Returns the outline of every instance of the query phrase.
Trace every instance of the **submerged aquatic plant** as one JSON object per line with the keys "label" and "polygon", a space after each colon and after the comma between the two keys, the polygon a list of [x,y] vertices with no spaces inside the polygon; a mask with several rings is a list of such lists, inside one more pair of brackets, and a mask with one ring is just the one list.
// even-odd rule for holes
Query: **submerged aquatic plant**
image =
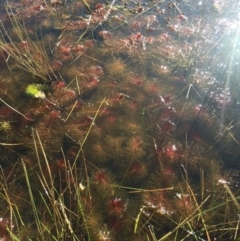
{"label": "submerged aquatic plant", "polygon": [[[239,139],[237,83],[230,74],[233,69],[238,77],[238,71],[232,68],[223,67],[218,57],[224,49],[220,43],[230,31],[223,27],[225,19],[231,20],[218,8],[218,19],[209,15],[206,19],[204,14],[213,10],[206,2],[197,8],[191,3],[167,1],[150,2],[146,4],[132,2],[124,3],[113,1],[109,4],[85,1],[38,1],[23,1],[21,5],[10,0],[6,4],[6,19],[1,19],[0,62],[5,68],[0,68],[0,151],[1,155],[0,210],[0,239],[23,240],[72,240],[76,241],[91,240],[206,240],[219,239],[223,241],[236,240],[239,235],[238,222],[239,200],[237,167],[234,160],[238,160]],[[229,86],[224,86],[218,79],[227,74]],[[232,169],[228,175],[222,176],[230,162]],[[230,3],[225,5],[234,14]],[[195,10],[188,10],[185,15],[185,6]],[[238,4],[233,0],[232,4],[237,8]],[[211,71],[210,65],[217,67]]]}
{"label": "submerged aquatic plant", "polygon": [[4,122],[0,122],[0,130],[1,130],[6,132],[11,130],[11,126],[9,122],[5,121]]}

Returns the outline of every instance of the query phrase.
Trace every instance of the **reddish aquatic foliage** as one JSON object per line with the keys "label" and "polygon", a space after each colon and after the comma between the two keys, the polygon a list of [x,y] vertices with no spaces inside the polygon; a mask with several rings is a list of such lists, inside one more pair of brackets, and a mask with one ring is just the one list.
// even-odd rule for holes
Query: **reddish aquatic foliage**
{"label": "reddish aquatic foliage", "polygon": [[149,14],[146,18],[146,22],[148,25],[152,25],[153,23],[157,23],[158,22],[157,17],[156,15],[152,14],[150,16]]}
{"label": "reddish aquatic foliage", "polygon": [[185,22],[188,18],[185,16],[187,15],[181,14],[176,17],[177,21],[181,21],[185,20]]}
{"label": "reddish aquatic foliage", "polygon": [[61,115],[60,111],[56,110],[51,110],[46,117],[46,119],[52,123],[59,121],[61,119]]}
{"label": "reddish aquatic foliage", "polygon": [[113,198],[111,198],[107,203],[107,210],[109,215],[113,215],[116,216],[121,217],[124,212],[125,212],[127,207],[127,204],[123,199],[115,197]]}
{"label": "reddish aquatic foliage", "polygon": [[72,104],[67,106],[66,109],[70,111],[73,110],[74,107],[74,110],[78,110],[81,109],[84,104],[83,103],[81,100],[75,100],[77,101]]}
{"label": "reddish aquatic foliage", "polygon": [[7,106],[4,106],[0,107],[0,117],[6,119],[8,119],[14,112],[12,109]]}
{"label": "reddish aquatic foliage", "polygon": [[204,135],[203,131],[199,131],[195,130],[191,131],[192,129],[192,125],[190,131],[190,136],[189,136],[191,140],[200,145],[201,144],[207,143],[207,136]]}
{"label": "reddish aquatic foliage", "polygon": [[97,184],[104,185],[102,186],[108,185],[110,184],[107,176],[106,170],[100,170],[94,174],[94,180],[95,180]]}
{"label": "reddish aquatic foliage", "polygon": [[103,19],[107,17],[106,13],[107,15],[107,11],[105,5],[106,4],[101,3],[98,3],[95,5],[95,9],[92,14],[92,19],[90,20],[94,23],[100,23],[103,21],[105,20]]}
{"label": "reddish aquatic foliage", "polygon": [[120,234],[121,234],[122,231],[124,227],[124,220],[121,218],[113,216],[112,216],[108,218],[107,219],[107,223],[110,229],[111,228],[115,233]]}
{"label": "reddish aquatic foliage", "polygon": [[5,64],[6,62],[7,57],[8,59],[8,53],[4,50],[0,50],[0,64]]}
{"label": "reddish aquatic foliage", "polygon": [[99,112],[99,116],[104,116],[105,117],[110,115],[110,109],[108,107],[104,107],[102,108],[101,108]]}
{"label": "reddish aquatic foliage", "polygon": [[136,100],[130,100],[132,99],[128,100],[127,105],[126,103],[126,107],[133,113],[137,113],[136,112],[139,106],[139,102]]}
{"label": "reddish aquatic foliage", "polygon": [[84,53],[86,51],[86,47],[83,45],[78,44],[78,45],[72,47],[72,51],[76,54],[79,54],[77,55]]}
{"label": "reddish aquatic foliage", "polygon": [[168,26],[169,30],[170,30],[175,33],[178,33],[180,30],[180,26],[177,24],[169,24]]}
{"label": "reddish aquatic foliage", "polygon": [[72,159],[76,158],[79,148],[75,146],[71,146],[67,151],[66,155],[67,153],[67,158],[68,156],[71,160]]}
{"label": "reddish aquatic foliage", "polygon": [[108,127],[113,125],[116,124],[116,123],[118,119],[116,115],[111,114],[107,117],[106,122]]}
{"label": "reddish aquatic foliage", "polygon": [[30,19],[36,16],[41,12],[45,10],[45,5],[46,5],[44,1],[40,0],[35,0],[37,1],[26,1],[27,3],[23,8],[21,5],[21,16],[26,19]]}
{"label": "reddish aquatic foliage", "polygon": [[0,236],[1,240],[8,241],[13,240],[10,238],[9,231],[7,230],[12,230],[13,228],[13,224],[11,227],[11,223],[9,219],[5,217],[1,217],[0,220]]}
{"label": "reddish aquatic foliage", "polygon": [[156,94],[160,92],[161,88],[160,89],[160,84],[154,81],[148,81],[146,82],[145,83],[144,88],[147,93],[152,94]]}
{"label": "reddish aquatic foliage", "polygon": [[133,138],[129,139],[128,145],[129,149],[133,150],[131,151],[134,152],[142,151],[142,145],[143,141],[141,137],[139,136],[135,136],[137,137],[131,137]]}
{"label": "reddish aquatic foliage", "polygon": [[169,134],[175,129],[175,123],[168,119],[161,121],[161,123],[159,125],[160,130],[162,133]]}
{"label": "reddish aquatic foliage", "polygon": [[106,6],[102,3],[97,3],[95,6],[95,10],[100,9],[104,9],[105,7]]}
{"label": "reddish aquatic foliage", "polygon": [[168,58],[173,58],[177,55],[175,54],[178,53],[178,49],[174,48],[174,46],[172,45],[167,44],[160,47],[162,48],[159,48],[159,53],[160,53],[164,56]]}
{"label": "reddish aquatic foliage", "polygon": [[194,203],[193,197],[192,197],[188,194],[183,194],[177,193],[177,197],[175,203],[176,206],[178,211],[182,214],[186,214],[184,215],[188,216],[194,212],[196,208],[195,201]]}
{"label": "reddish aquatic foliage", "polygon": [[125,97],[123,93],[112,93],[112,97],[111,95],[107,100],[107,101],[109,104],[109,105],[117,107],[117,106],[121,106],[123,103],[123,101]]}
{"label": "reddish aquatic foliage", "polygon": [[130,24],[130,29],[134,31],[139,31],[141,28],[141,23],[138,21],[132,21]]}
{"label": "reddish aquatic foliage", "polygon": [[171,158],[175,158],[177,154],[177,150],[178,150],[176,146],[177,145],[172,144],[174,145],[170,145],[166,147],[163,147],[162,150],[163,155],[167,155],[166,156]]}
{"label": "reddish aquatic foliage", "polygon": [[[194,34],[195,30],[193,28],[187,27],[183,27],[181,30],[181,34],[186,36],[190,36]],[[191,45],[190,46],[189,44],[188,49],[192,50],[190,49],[192,48]]]}
{"label": "reddish aquatic foliage", "polygon": [[153,44],[155,41],[156,40],[152,37],[146,37],[145,40],[146,43],[149,44]]}
{"label": "reddish aquatic foliage", "polygon": [[[89,157],[90,156],[89,160],[90,159],[95,163],[103,163],[107,161],[106,150],[104,149],[106,149],[104,145],[99,141],[100,142],[97,142],[92,145],[91,145]],[[100,132],[102,130],[98,130],[97,128],[94,130],[96,134],[96,132]]]}
{"label": "reddish aquatic foliage", "polygon": [[160,156],[167,158],[169,160],[179,160],[181,156],[181,151],[180,147],[176,144],[169,143],[169,144],[161,148],[159,151]]}
{"label": "reddish aquatic foliage", "polygon": [[147,173],[146,165],[143,163],[139,161],[135,161],[131,163],[127,171],[126,176],[129,180],[129,178],[133,181],[139,181],[139,179],[143,178]]}
{"label": "reddish aquatic foliage", "polygon": [[41,4],[37,5],[33,5],[32,7],[32,10],[39,12],[43,10],[44,10],[44,9],[43,5],[39,5]]}
{"label": "reddish aquatic foliage", "polygon": [[93,121],[93,117],[89,116],[86,116],[80,120],[77,125],[80,130],[88,130]]}
{"label": "reddish aquatic foliage", "polygon": [[61,45],[59,45],[59,50],[62,54],[66,55],[70,54],[71,50],[71,48],[67,46]]}
{"label": "reddish aquatic foliage", "polygon": [[177,113],[174,107],[168,106],[165,107],[161,110],[160,115],[161,120],[163,119],[167,119],[171,121],[172,121],[177,117]]}
{"label": "reddish aquatic foliage", "polygon": [[93,174],[93,181],[97,189],[101,194],[102,196],[111,194],[112,190],[113,180],[111,176],[111,175],[107,169],[99,169],[98,171]]}
{"label": "reddish aquatic foliage", "polygon": [[31,124],[36,120],[36,116],[30,111],[26,111],[26,113],[24,113],[24,116],[26,117],[20,116],[19,119],[18,124],[22,126],[20,127],[26,127],[24,128],[29,127],[27,126]]}
{"label": "reddish aquatic foliage", "polygon": [[61,159],[57,159],[55,163],[57,168],[58,168],[62,170],[67,170],[68,168],[66,161],[67,160]]}
{"label": "reddish aquatic foliage", "polygon": [[[127,142],[126,145],[126,150],[128,157],[132,159],[133,160],[135,160],[139,158],[143,158],[143,157],[145,153],[145,149],[144,151],[145,145],[144,141],[141,136],[142,135],[135,135],[137,136],[130,137]],[[138,170],[137,165],[135,171],[137,171]],[[134,165],[133,167],[133,172],[134,170]]]}
{"label": "reddish aquatic foliage", "polygon": [[86,7],[85,6],[83,2],[76,2],[74,6],[78,11],[81,10],[82,10]]}
{"label": "reddish aquatic foliage", "polygon": [[76,92],[73,90],[68,88],[64,88],[63,96],[64,95],[63,97],[67,100],[65,101],[70,100],[71,100],[75,98],[76,96]]}
{"label": "reddish aquatic foliage", "polygon": [[83,20],[78,20],[80,21],[73,21],[69,22],[65,25],[65,29],[69,31],[78,30],[84,29],[88,27],[89,23],[87,21]]}
{"label": "reddish aquatic foliage", "polygon": [[61,44],[59,45],[58,46],[58,47],[56,51],[57,52],[57,56],[61,61],[65,62],[63,61],[68,61],[73,58],[72,50],[70,46],[67,45],[69,44]]}
{"label": "reddish aquatic foliage", "polygon": [[161,192],[146,192],[143,197],[144,204],[148,207],[156,211],[158,214],[169,215],[172,213],[172,208],[170,204],[170,200],[167,197],[165,193]]}
{"label": "reddish aquatic foliage", "polygon": [[64,81],[61,80],[59,81],[58,82],[54,84],[54,88],[58,89],[62,89],[66,87],[66,85]]}
{"label": "reddish aquatic foliage", "polygon": [[88,48],[90,49],[94,47],[94,41],[89,39],[87,39],[84,41],[84,45]]}
{"label": "reddish aquatic foliage", "polygon": [[[168,104],[172,101],[172,97],[169,95],[160,96],[162,95],[159,96],[163,104]],[[175,112],[173,109],[175,108],[171,108],[173,112]]]}
{"label": "reddish aquatic foliage", "polygon": [[[77,98],[75,91],[69,88],[63,88],[62,89],[61,84],[60,84],[55,87],[57,88],[54,88],[54,92],[53,93],[49,98],[52,103],[53,108],[55,106],[53,105],[62,106],[63,106]],[[51,103],[47,103],[50,105],[51,105]]]}
{"label": "reddish aquatic foliage", "polygon": [[27,41],[23,41],[18,44],[18,48],[20,51],[24,51],[28,50],[28,52],[30,47],[28,42]]}
{"label": "reddish aquatic foliage", "polygon": [[90,89],[97,87],[100,81],[97,77],[94,77],[90,78],[88,82],[86,87]]}
{"label": "reddish aquatic foliage", "polygon": [[104,72],[103,71],[102,67],[98,66],[90,66],[87,70],[87,71],[91,76],[95,76],[99,77],[103,75]]}
{"label": "reddish aquatic foliage", "polygon": [[164,33],[160,34],[157,38],[160,42],[165,42],[170,40],[170,37],[168,33]]}
{"label": "reddish aquatic foliage", "polygon": [[112,36],[111,32],[107,31],[103,31],[105,30],[99,32],[99,36],[103,38],[104,39],[108,39],[112,37]]}
{"label": "reddish aquatic foliage", "polygon": [[131,36],[133,37],[135,41],[139,42],[143,40],[143,35],[139,32],[136,34]]}
{"label": "reddish aquatic foliage", "polygon": [[136,86],[141,86],[144,81],[142,77],[137,74],[133,74],[128,77],[128,78],[131,84],[135,85]]}
{"label": "reddish aquatic foliage", "polygon": [[33,2],[33,0],[23,0],[20,2],[24,5],[22,6],[27,6],[32,4]]}
{"label": "reddish aquatic foliage", "polygon": [[62,62],[58,61],[59,60],[54,60],[51,64],[51,69],[54,71],[59,71],[62,67],[63,66]]}
{"label": "reddish aquatic foliage", "polygon": [[51,0],[51,2],[50,3],[52,7],[56,7],[55,8],[60,6],[61,4],[62,6],[62,2],[58,0]]}

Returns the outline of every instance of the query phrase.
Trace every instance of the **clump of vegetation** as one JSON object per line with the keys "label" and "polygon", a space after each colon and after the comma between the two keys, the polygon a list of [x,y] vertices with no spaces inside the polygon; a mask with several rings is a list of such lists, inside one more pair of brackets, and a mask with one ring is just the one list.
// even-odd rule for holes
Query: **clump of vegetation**
{"label": "clump of vegetation", "polygon": [[239,4],[235,0],[223,7],[231,14],[231,19],[220,4],[205,3],[189,11],[191,3],[167,1],[159,1],[146,4],[131,2],[121,3],[114,1],[109,3],[85,1],[39,1],[6,2],[5,9],[0,9],[5,15],[1,20],[0,63],[3,67],[0,71],[0,195],[0,240],[72,240],[76,241],[91,240],[152,240],[156,241],[173,240],[239,240],[239,215],[238,164],[235,160],[239,156],[238,115],[238,72],[233,67],[234,56],[230,54],[231,64],[221,63],[219,56],[227,52],[223,40],[234,33],[227,26],[233,26],[232,17],[238,13]]}
{"label": "clump of vegetation", "polygon": [[29,85],[28,85],[25,91],[26,94],[34,98],[36,98],[45,99],[46,97],[46,96],[42,90],[44,89],[44,86],[40,84],[31,84]]}

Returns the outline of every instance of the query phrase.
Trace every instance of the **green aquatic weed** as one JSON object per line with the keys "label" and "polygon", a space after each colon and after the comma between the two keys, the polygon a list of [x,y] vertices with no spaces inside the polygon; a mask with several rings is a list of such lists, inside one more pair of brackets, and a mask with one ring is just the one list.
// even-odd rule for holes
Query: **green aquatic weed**
{"label": "green aquatic weed", "polygon": [[5,131],[9,131],[11,128],[11,126],[9,122],[5,121],[4,122],[0,122],[0,132],[1,130]]}
{"label": "green aquatic weed", "polygon": [[42,90],[44,89],[44,86],[40,84],[31,84],[29,85],[28,85],[25,91],[26,94],[34,98],[46,99],[44,98],[46,98],[45,94]]}

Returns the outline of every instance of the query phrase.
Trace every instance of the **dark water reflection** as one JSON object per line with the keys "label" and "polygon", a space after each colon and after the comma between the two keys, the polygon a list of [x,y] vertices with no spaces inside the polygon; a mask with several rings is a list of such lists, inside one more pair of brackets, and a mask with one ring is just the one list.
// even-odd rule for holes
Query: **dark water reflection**
{"label": "dark water reflection", "polygon": [[239,215],[239,110],[239,67],[238,13],[240,9],[238,1],[211,1],[207,2],[195,1],[106,2],[88,1],[23,1],[3,1],[0,11],[1,26],[0,53],[0,153],[1,175],[0,236],[5,240],[199,240],[237,240]]}

